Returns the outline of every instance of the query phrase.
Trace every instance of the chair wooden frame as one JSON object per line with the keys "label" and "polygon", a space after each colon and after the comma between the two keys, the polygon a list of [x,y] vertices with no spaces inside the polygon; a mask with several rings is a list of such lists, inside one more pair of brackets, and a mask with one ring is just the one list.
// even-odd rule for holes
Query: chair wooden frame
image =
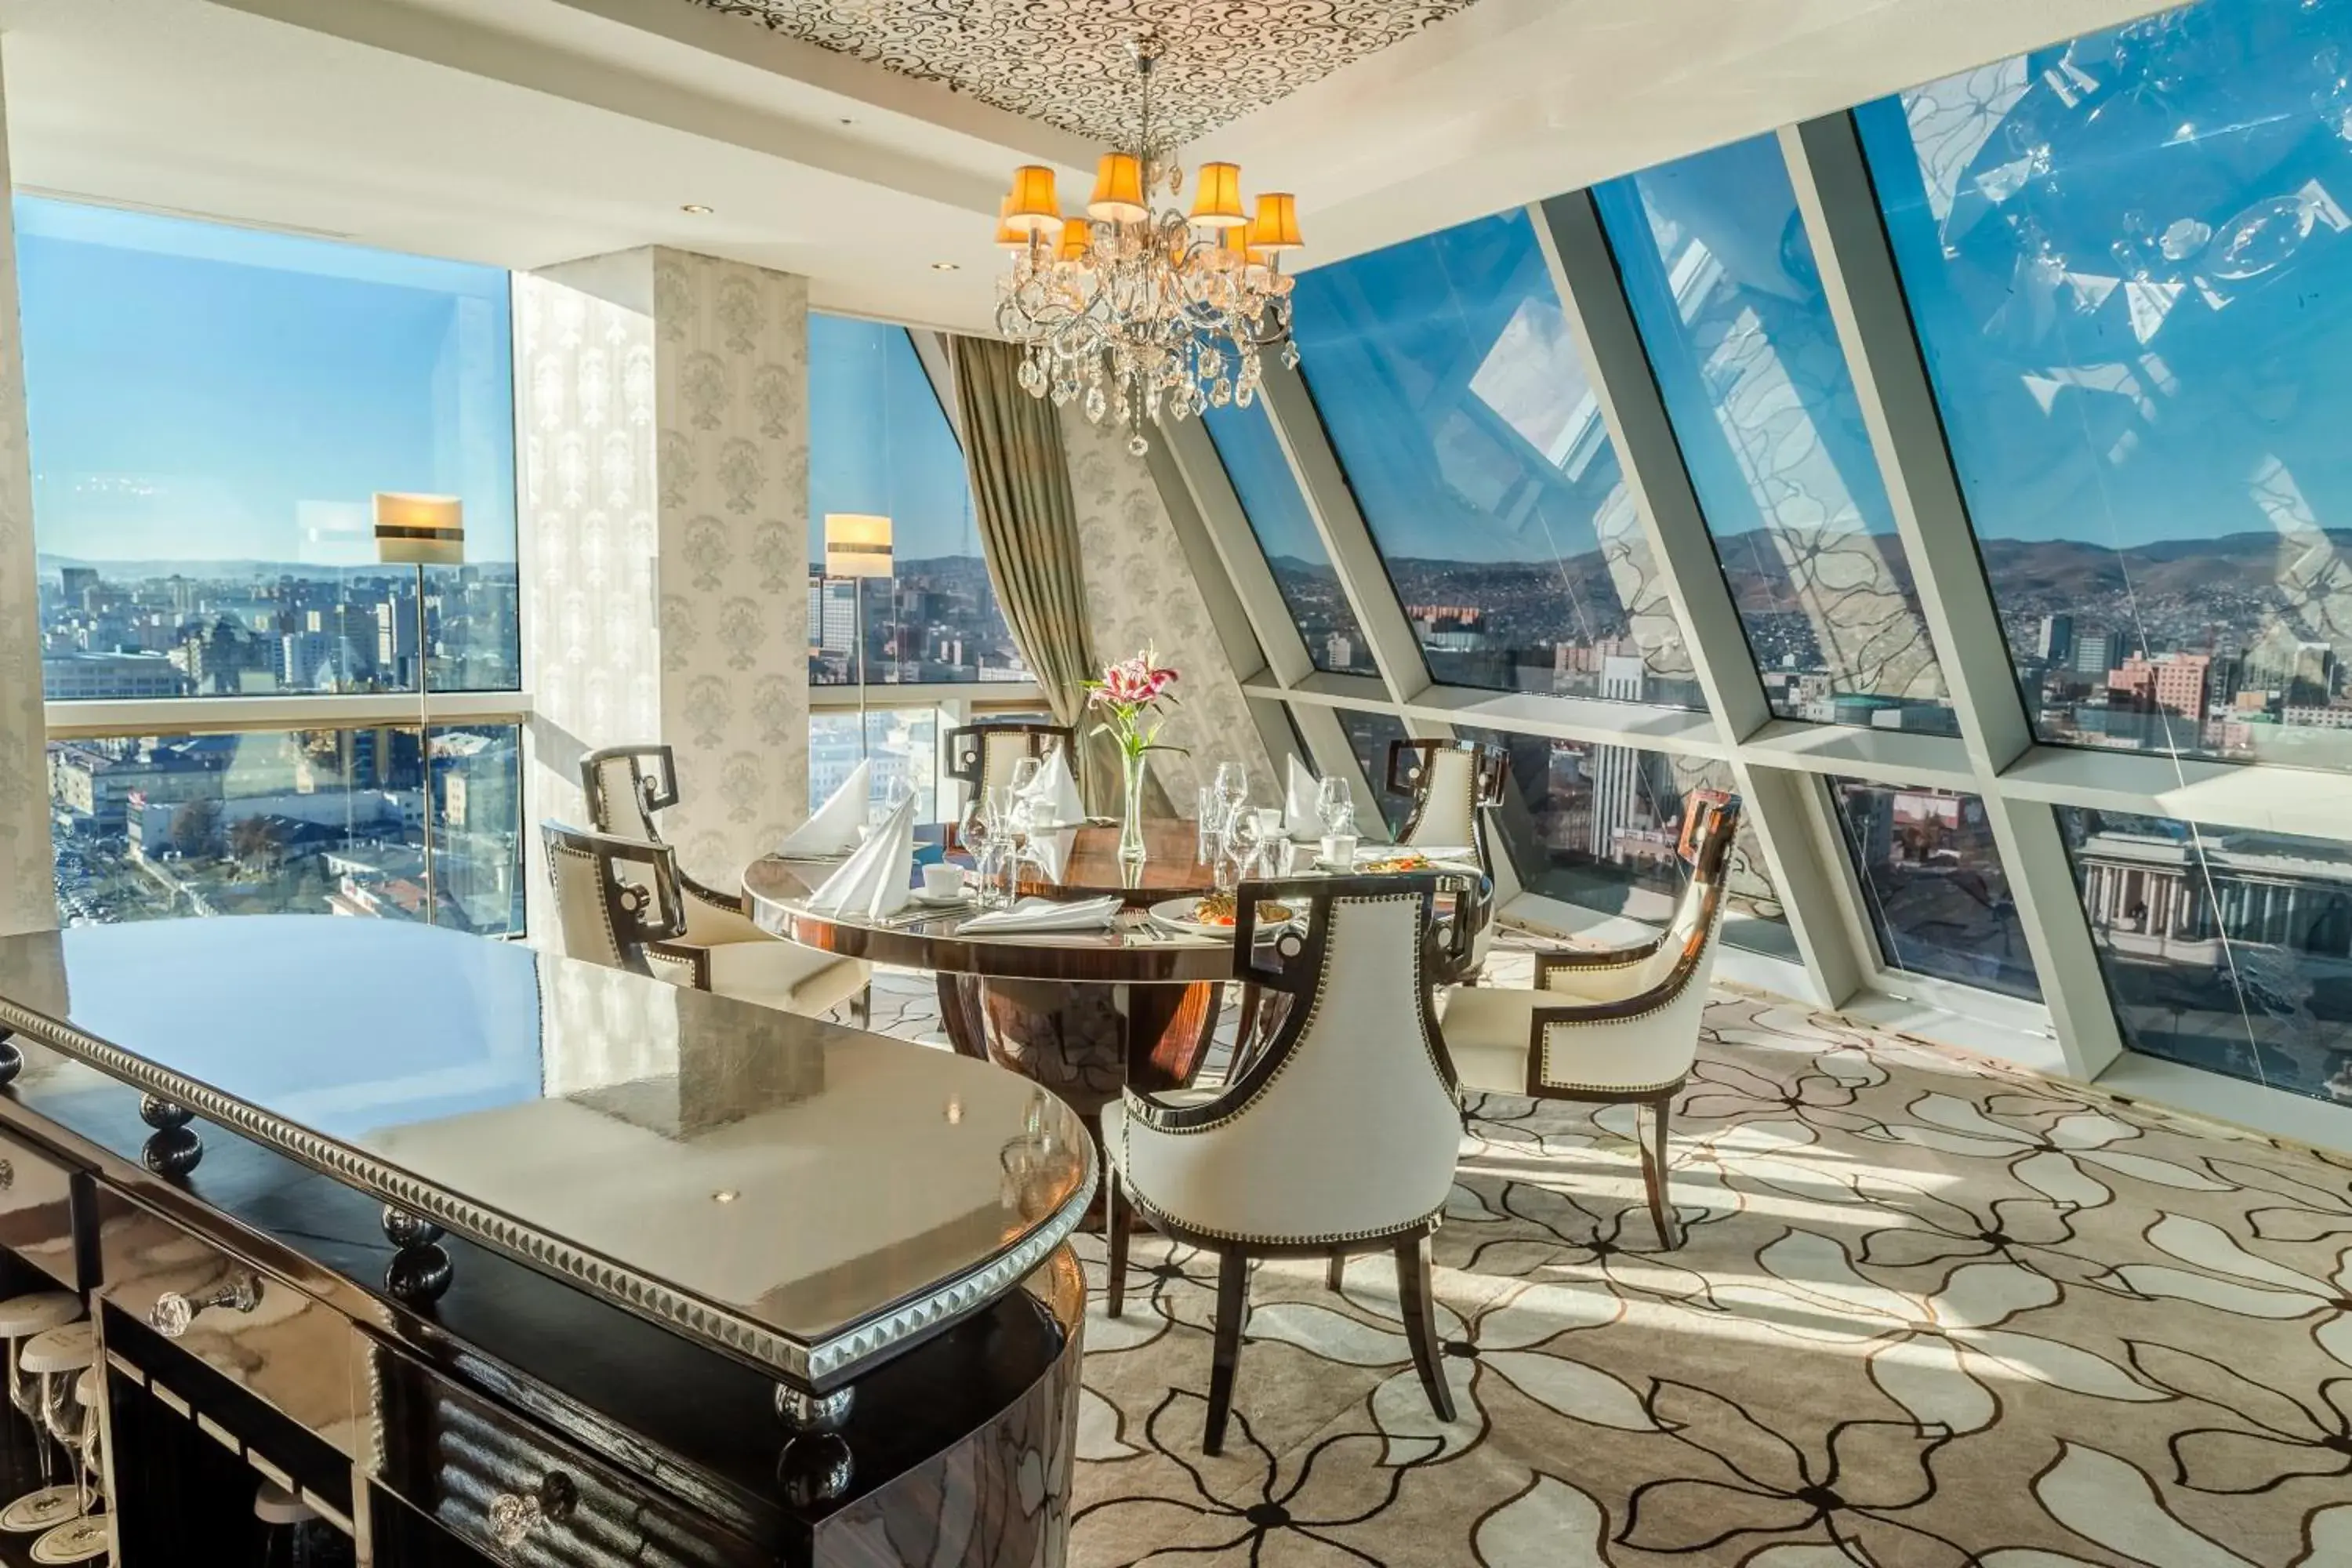
{"label": "chair wooden frame", "polygon": [[[1636,1108],[1636,1139],[1648,1203],[1662,1247],[1672,1248],[1681,1240],[1668,1204],[1668,1140],[1672,1103],[1687,1083],[1687,1074],[1670,1083],[1633,1091],[1567,1089],[1543,1082],[1543,1051],[1547,1027],[1621,1021],[1639,1017],[1672,1003],[1692,981],[1707,943],[1715,940],[1727,890],[1728,861],[1736,839],[1741,805],[1737,796],[1709,792],[1691,797],[1709,813],[1694,843],[1693,881],[1702,889],[1700,908],[1668,974],[1652,986],[1627,997],[1607,1002],[1570,1000],[1536,1006],[1531,1015],[1524,1093],[1531,1098],[1589,1104],[1631,1104]],[[1608,950],[1562,950],[1537,955],[1535,986],[1538,994],[1549,991],[1551,977],[1564,973],[1627,968],[1646,963],[1664,947],[1670,931],[1641,943]],[[1640,1125],[1644,1110],[1649,1122],[1646,1135]]]}
{"label": "chair wooden frame", "polygon": [[[1236,1069],[1215,1099],[1200,1104],[1168,1105],[1129,1087],[1126,1099],[1128,1114],[1160,1131],[1199,1131],[1245,1112],[1250,1102],[1280,1074],[1304,1037],[1311,1010],[1295,1002],[1314,995],[1327,963],[1331,904],[1338,900],[1419,893],[1421,938],[1416,952],[1417,980],[1424,979],[1443,941],[1466,949],[1466,934],[1459,926],[1444,937],[1434,917],[1435,894],[1451,882],[1456,890],[1469,879],[1460,872],[1402,875],[1302,878],[1243,883],[1238,890],[1233,977],[1245,984],[1286,993],[1295,999],[1268,1042]],[[1327,1282],[1336,1290],[1346,1257],[1389,1251],[1398,1268],[1400,1304],[1418,1377],[1433,1410],[1444,1422],[1455,1418],[1436,1336],[1429,1238],[1442,1219],[1442,1209],[1395,1229],[1339,1242],[1246,1241],[1194,1231],[1128,1191],[1116,1165],[1105,1163],[1108,1316],[1122,1316],[1130,1208],[1171,1239],[1214,1254],[1219,1261],[1213,1365],[1202,1447],[1206,1455],[1221,1453],[1238,1363],[1250,1267],[1259,1258],[1327,1258]],[[1280,963],[1270,968],[1262,960],[1256,931],[1257,906],[1266,900],[1308,905],[1311,911],[1303,935],[1294,926],[1264,945]],[[1428,984],[1414,985],[1439,1077],[1452,1094],[1459,1088],[1443,1046]]]}
{"label": "chair wooden frame", "polygon": [[[1411,837],[1421,822],[1435,755],[1447,751],[1473,753],[1475,761],[1471,816],[1473,847],[1486,876],[1466,902],[1471,932],[1482,931],[1496,919],[1494,850],[1486,816],[1503,804],[1509,781],[1510,760],[1507,749],[1487,742],[1459,739],[1405,738],[1391,741],[1384,785],[1389,793],[1411,795],[1413,806],[1397,834],[1400,843]],[[1474,947],[1465,943],[1457,965],[1436,972],[1439,984],[1475,984]],[[1419,760],[1410,774],[1400,778],[1401,766],[1408,752]]]}
{"label": "chair wooden frame", "polygon": [[1057,740],[1064,747],[1076,778],[1080,765],[1075,728],[1045,721],[983,721],[950,729],[945,738],[945,769],[948,776],[977,791],[981,786],[986,757],[985,738],[991,735],[1023,735],[1028,737],[1027,755],[1042,760]]}
{"label": "chair wooden frame", "polygon": [[[585,830],[551,820],[541,825],[548,854],[551,883],[561,889],[557,872],[558,857],[568,855],[589,858],[597,865],[605,922],[623,967],[642,974],[678,980],[702,991],[709,988],[708,951],[674,942],[687,925],[681,877],[669,847],[613,834]],[[614,874],[614,863],[625,861],[646,867],[648,878],[642,883],[627,881]]]}
{"label": "chair wooden frame", "polygon": [[[668,744],[640,743],[601,748],[581,757],[579,770],[591,826],[598,834],[614,835],[612,806],[601,779],[601,764],[626,759],[653,843],[663,844],[654,822],[655,814],[678,803],[674,749]],[[673,865],[677,885],[686,897],[730,913],[749,917],[748,902],[740,891],[730,896],[701,883]]]}

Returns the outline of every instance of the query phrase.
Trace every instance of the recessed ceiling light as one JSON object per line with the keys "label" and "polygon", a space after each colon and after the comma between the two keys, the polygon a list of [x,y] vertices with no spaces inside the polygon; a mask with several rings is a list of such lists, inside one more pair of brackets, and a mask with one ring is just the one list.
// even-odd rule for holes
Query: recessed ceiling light
{"label": "recessed ceiling light", "polygon": [[853,126],[857,122],[853,117],[840,117],[839,123],[844,126]]}
{"label": "recessed ceiling light", "polygon": [[681,205],[680,211],[692,216],[709,216],[714,210],[711,206],[698,203],[688,203]]}
{"label": "recessed ceiling light", "polygon": [[931,264],[932,269],[945,272],[949,272],[960,269],[960,264],[952,261],[936,261]]}
{"label": "recessed ceiling light", "polygon": [[723,1205],[736,1202],[740,1194],[737,1190],[729,1189],[715,1192],[711,1194],[713,1201]]}

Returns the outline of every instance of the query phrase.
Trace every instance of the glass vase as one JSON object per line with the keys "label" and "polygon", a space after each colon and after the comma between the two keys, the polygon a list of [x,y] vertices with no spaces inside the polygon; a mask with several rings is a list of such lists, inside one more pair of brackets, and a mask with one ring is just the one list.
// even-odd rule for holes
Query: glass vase
{"label": "glass vase", "polygon": [[1118,857],[1124,865],[1139,865],[1146,858],[1143,826],[1143,811],[1147,755],[1141,752],[1122,752],[1123,796]]}

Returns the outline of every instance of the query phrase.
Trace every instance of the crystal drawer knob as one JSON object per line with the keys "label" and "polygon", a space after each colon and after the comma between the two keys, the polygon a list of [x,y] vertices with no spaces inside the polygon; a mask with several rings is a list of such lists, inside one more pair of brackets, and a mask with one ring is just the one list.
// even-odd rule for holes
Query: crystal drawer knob
{"label": "crystal drawer knob", "polygon": [[548,1521],[567,1517],[577,1500],[576,1487],[566,1475],[559,1471],[549,1473],[535,1491],[528,1493],[500,1492],[490,1500],[486,1521],[494,1542],[503,1550],[513,1551]]}
{"label": "crystal drawer knob", "polygon": [[211,1307],[226,1307],[244,1314],[253,1311],[260,1300],[261,1288],[257,1277],[246,1273],[224,1281],[209,1291],[191,1296],[169,1290],[160,1295],[148,1314],[148,1325],[165,1339],[177,1339],[185,1333],[200,1312]]}

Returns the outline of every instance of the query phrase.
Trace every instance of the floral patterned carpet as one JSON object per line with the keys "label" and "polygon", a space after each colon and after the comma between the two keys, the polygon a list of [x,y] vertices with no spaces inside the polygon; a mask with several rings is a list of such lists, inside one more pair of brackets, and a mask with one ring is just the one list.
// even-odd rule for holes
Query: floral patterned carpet
{"label": "floral patterned carpet", "polygon": [[[1499,1568],[1738,1564],[1745,1568],[2149,1565],[2158,1568],[2352,1568],[2352,1159],[2284,1146],[1780,1003],[1724,995],[1675,1121],[1673,1189],[1686,1243],[1660,1251],[1645,1212],[1628,1117],[1492,1095],[1479,1101],[1436,1247],[1438,1312],[1459,1419],[1437,1424],[1412,1373],[1388,1259],[1357,1258],[1334,1294],[1318,1262],[1259,1265],[1225,1456],[1200,1453],[1214,1259],[1139,1236],[1122,1321],[1102,1315],[1100,1243],[1082,1243],[1097,1299],[1088,1323],[1071,1563],[1456,1564]],[[926,981],[892,975],[877,980],[877,1028],[938,1040]]]}

